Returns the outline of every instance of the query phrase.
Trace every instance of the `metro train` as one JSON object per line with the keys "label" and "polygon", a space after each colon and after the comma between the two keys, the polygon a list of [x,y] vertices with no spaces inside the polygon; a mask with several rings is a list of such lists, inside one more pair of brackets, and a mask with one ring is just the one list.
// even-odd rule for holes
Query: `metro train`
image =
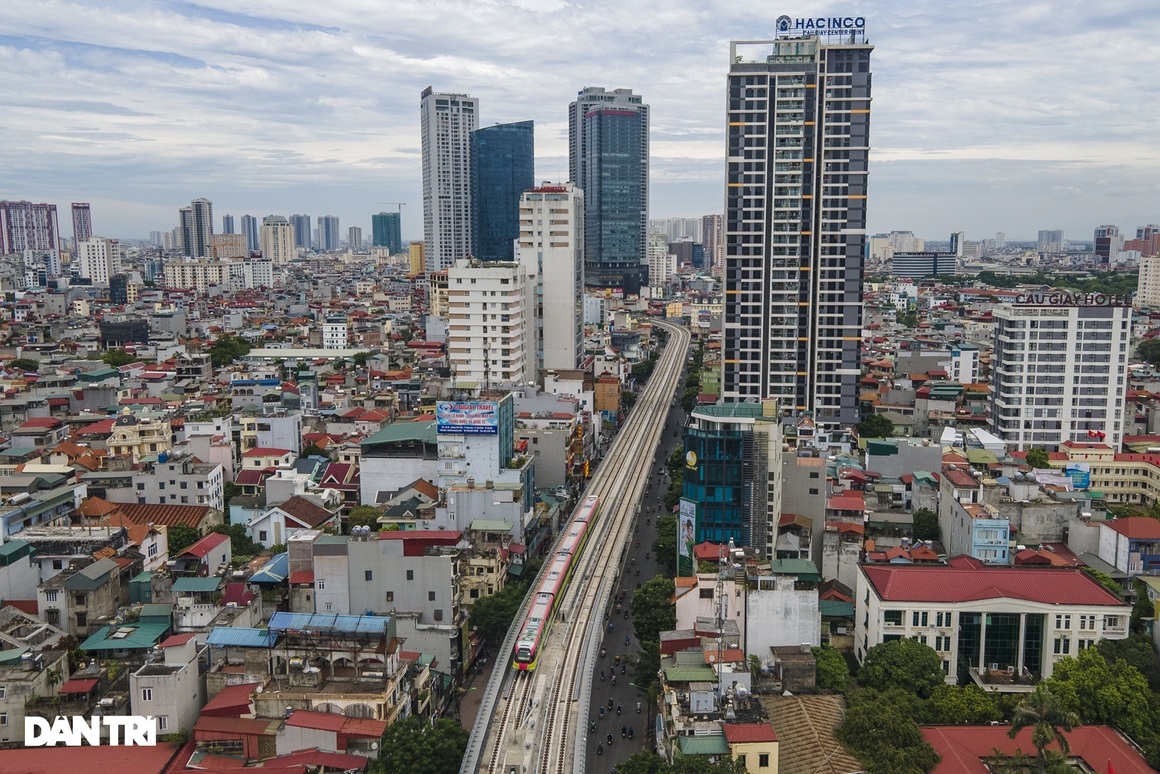
{"label": "metro train", "polygon": [[513,668],[518,671],[532,671],[537,667],[541,644],[545,638],[571,577],[576,561],[587,542],[593,524],[600,514],[600,499],[595,496],[587,496],[577,510],[552,558],[534,594],[533,602],[521,627],[519,636],[514,647]]}

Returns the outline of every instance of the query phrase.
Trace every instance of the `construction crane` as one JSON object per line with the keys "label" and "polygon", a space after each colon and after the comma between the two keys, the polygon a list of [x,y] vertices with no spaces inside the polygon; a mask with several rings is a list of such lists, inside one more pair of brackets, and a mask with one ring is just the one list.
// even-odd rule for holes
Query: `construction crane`
{"label": "construction crane", "polygon": [[395,202],[379,201],[375,201],[371,203],[372,205],[379,204],[386,204],[390,206],[396,206],[400,215],[403,206],[407,206],[405,202]]}

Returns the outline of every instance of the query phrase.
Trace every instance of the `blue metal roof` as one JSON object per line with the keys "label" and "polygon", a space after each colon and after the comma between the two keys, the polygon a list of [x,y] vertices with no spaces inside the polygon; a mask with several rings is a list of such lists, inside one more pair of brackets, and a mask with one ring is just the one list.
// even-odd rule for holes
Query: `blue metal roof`
{"label": "blue metal roof", "polygon": [[207,639],[207,644],[219,647],[272,647],[279,635],[275,632],[263,629],[224,627],[215,627],[210,633]]}
{"label": "blue metal roof", "polygon": [[288,576],[288,553],[284,552],[274,556],[260,569],[249,578],[248,583],[255,583],[276,584],[285,582]]}
{"label": "blue metal roof", "polygon": [[271,631],[331,631],[344,633],[371,634],[385,634],[388,630],[392,619],[388,616],[369,616],[306,614],[275,612],[270,620],[269,627]]}

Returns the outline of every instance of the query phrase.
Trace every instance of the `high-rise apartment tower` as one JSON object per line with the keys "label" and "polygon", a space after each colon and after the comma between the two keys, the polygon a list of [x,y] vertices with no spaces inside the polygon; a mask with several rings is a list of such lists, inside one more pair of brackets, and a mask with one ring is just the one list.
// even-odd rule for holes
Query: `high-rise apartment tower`
{"label": "high-rise apartment tower", "polygon": [[727,400],[776,398],[785,414],[812,413],[819,426],[830,429],[858,422],[857,383],[859,375],[871,91],[870,46],[858,35],[846,35],[841,41],[814,36],[731,43],[727,116],[727,183],[725,225],[725,306],[722,396]]}
{"label": "high-rise apartment tower", "polygon": [[534,185],[534,124],[531,120],[482,128],[471,133],[470,146],[473,257],[483,260],[511,261],[514,257],[514,244],[520,233],[520,215],[521,195]]}
{"label": "high-rise apartment tower", "polygon": [[421,93],[421,114],[424,232],[426,273],[447,269],[457,260],[468,256],[472,248],[472,211],[470,149],[470,135],[478,126],[478,100],[465,94],[436,93],[429,87]]}
{"label": "high-rise apartment tower", "polygon": [[89,203],[79,203],[75,202],[71,204],[74,245],[78,246],[82,242],[88,241],[92,236],[91,208]]}

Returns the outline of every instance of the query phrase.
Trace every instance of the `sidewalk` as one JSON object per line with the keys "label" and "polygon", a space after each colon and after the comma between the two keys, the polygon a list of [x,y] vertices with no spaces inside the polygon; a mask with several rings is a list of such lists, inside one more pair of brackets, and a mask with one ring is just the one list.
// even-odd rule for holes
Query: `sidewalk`
{"label": "sidewalk", "polygon": [[470,731],[474,723],[482,701],[482,695],[491,677],[493,667],[495,663],[494,659],[489,659],[482,672],[473,672],[465,682],[463,687],[465,692],[460,702],[459,711],[459,720],[462,727]]}

